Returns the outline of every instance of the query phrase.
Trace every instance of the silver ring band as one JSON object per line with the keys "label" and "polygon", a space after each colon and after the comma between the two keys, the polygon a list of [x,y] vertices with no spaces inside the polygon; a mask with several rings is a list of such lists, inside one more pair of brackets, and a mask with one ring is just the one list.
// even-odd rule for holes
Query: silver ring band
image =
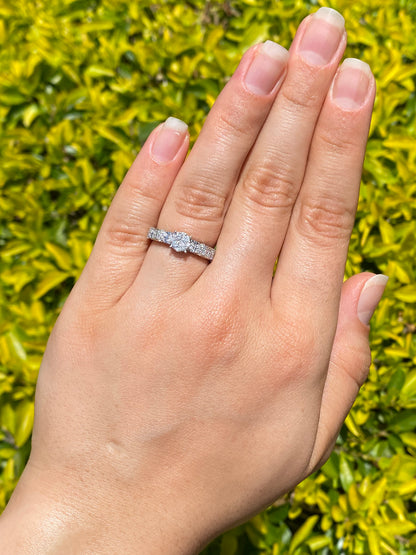
{"label": "silver ring band", "polygon": [[187,234],[183,232],[176,232],[178,231],[171,232],[151,227],[148,232],[147,238],[169,245],[175,252],[191,253],[211,261],[214,257],[215,253],[215,249],[203,243],[194,240]]}

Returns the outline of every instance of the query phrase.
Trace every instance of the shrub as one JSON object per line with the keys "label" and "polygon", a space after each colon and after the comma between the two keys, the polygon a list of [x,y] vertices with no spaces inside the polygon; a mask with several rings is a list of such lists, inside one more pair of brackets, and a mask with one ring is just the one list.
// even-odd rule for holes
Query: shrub
{"label": "shrub", "polygon": [[[166,1],[95,0],[0,0],[0,248],[0,509],[7,502],[29,455],[35,382],[48,335],[70,289],[81,272],[115,190],[150,130],[171,114],[188,121],[194,141],[208,111],[237,64],[242,52],[254,43],[271,38],[288,47],[300,20],[319,5],[305,0]],[[347,276],[365,269],[390,275],[388,289],[374,318],[371,339],[373,362],[370,374],[340,434],[334,453],[324,467],[252,521],[223,535],[206,549],[206,553],[223,555],[244,554],[410,554],[416,552],[416,358],[415,316],[416,194],[415,87],[416,63],[416,6],[413,0],[333,0],[328,3],[346,16],[349,41],[347,55],[362,58],[371,65],[378,83],[378,94],[365,164],[359,207],[346,270]]]}

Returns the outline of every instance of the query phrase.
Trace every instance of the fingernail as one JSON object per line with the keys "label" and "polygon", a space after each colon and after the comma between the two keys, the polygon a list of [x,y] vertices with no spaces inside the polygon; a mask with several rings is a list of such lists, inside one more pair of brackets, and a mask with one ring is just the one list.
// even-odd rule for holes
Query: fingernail
{"label": "fingernail", "polygon": [[372,73],[370,67],[366,63],[354,58],[347,58],[341,65],[335,78],[332,93],[333,99],[337,105],[346,110],[353,110],[357,109],[363,105],[367,97]]}
{"label": "fingernail", "polygon": [[304,60],[310,64],[320,66],[329,63],[337,50],[345,29],[345,21],[342,15],[334,9],[323,7],[313,14],[301,40],[298,51]]}
{"label": "fingernail", "polygon": [[159,163],[166,163],[173,160],[178,152],[183,143],[188,127],[186,123],[179,119],[170,116],[163,124],[158,134],[153,143],[151,150],[152,158]]}
{"label": "fingernail", "polygon": [[361,292],[357,307],[357,314],[359,319],[363,324],[368,325],[379,302],[382,296],[389,278],[386,275],[380,274],[374,276],[367,281]]}
{"label": "fingernail", "polygon": [[271,92],[281,77],[285,69],[289,55],[287,49],[272,41],[268,40],[260,46],[256,53],[254,58],[251,63],[245,77],[245,86],[252,92],[259,95],[266,95]]}

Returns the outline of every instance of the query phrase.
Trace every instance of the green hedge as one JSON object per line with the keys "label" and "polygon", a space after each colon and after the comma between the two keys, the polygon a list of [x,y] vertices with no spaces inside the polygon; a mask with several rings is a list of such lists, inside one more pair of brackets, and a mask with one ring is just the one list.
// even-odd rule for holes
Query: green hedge
{"label": "green hedge", "polygon": [[[171,114],[187,121],[194,141],[215,98],[235,68],[244,49],[269,37],[288,47],[301,19],[322,4],[300,0],[173,1],[117,0],[0,0],[0,509],[8,500],[29,454],[35,382],[48,335],[68,293],[85,264],[104,215],[118,184],[150,130]],[[340,434],[334,453],[324,467],[265,512],[214,542],[206,551],[211,554],[411,554],[416,552],[416,275],[416,95],[416,3],[412,0],[336,0],[326,3],[346,16],[349,39],[348,54],[369,62],[378,80],[378,95],[363,176],[363,186],[346,272],[348,276],[363,270],[383,272],[392,278],[372,325],[373,363],[369,378]]]}

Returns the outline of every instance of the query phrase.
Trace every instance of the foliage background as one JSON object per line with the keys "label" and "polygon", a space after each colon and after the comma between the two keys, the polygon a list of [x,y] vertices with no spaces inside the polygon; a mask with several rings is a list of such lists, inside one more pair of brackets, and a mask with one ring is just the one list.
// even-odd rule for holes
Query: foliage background
{"label": "foliage background", "polygon": [[[81,272],[115,190],[150,130],[171,114],[188,121],[193,141],[200,130],[205,116],[245,49],[254,43],[271,38],[288,47],[301,19],[322,4],[306,0],[249,0],[172,2],[167,0],[0,0],[0,495],[0,510],[7,502],[29,455],[35,382],[48,335],[70,289]],[[416,143],[415,139],[416,3],[412,0],[336,0],[325,3],[341,11],[346,18],[349,43],[347,54],[370,62],[378,83],[378,95],[363,176],[363,187],[346,270],[347,276],[365,269],[390,275],[388,289],[372,324],[373,365],[367,382],[343,428],[333,454],[324,467],[265,512],[215,541],[206,551],[210,554],[407,554],[416,553],[416,354],[415,317],[416,285]]]}

